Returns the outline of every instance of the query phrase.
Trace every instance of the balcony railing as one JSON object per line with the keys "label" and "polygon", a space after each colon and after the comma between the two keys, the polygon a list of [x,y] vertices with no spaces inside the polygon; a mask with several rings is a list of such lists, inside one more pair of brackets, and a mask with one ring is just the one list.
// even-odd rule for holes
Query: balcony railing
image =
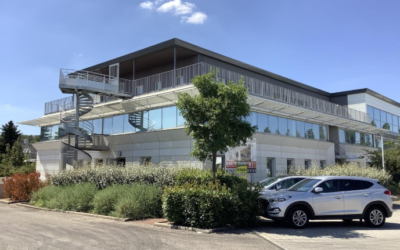
{"label": "balcony railing", "polygon": [[[320,99],[257,79],[228,70],[205,63],[198,63],[196,64],[158,74],[132,81],[129,83],[124,84],[124,92],[137,96],[180,86],[191,84],[191,79],[198,75],[202,75],[214,71],[216,75],[217,80],[222,82],[231,81],[237,83],[243,78],[244,85],[248,87],[249,94],[259,96],[276,101],[328,114],[359,121],[366,123],[370,123],[370,116],[366,113]],[[58,101],[61,105],[69,100],[60,99],[46,104],[45,111],[58,112],[56,107]],[[110,101],[114,99],[109,100],[98,98],[97,103]]]}

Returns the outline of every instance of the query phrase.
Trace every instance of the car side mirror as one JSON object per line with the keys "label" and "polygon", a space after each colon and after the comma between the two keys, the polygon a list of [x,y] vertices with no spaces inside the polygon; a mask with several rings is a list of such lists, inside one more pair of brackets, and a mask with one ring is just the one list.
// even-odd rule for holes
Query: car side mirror
{"label": "car side mirror", "polygon": [[276,191],[280,190],[282,187],[283,186],[279,183],[275,185],[275,187]]}
{"label": "car side mirror", "polygon": [[319,193],[323,192],[323,188],[319,187],[317,187],[314,189],[314,193]]}

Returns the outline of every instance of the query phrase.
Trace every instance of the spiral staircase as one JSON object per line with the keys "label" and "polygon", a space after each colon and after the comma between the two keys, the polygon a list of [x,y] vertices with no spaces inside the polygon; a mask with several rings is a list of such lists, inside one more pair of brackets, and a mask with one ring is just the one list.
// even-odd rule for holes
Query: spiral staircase
{"label": "spiral staircase", "polygon": [[71,112],[71,103],[66,107],[60,107],[60,150],[61,170],[67,169],[67,165],[75,167],[90,164],[92,157],[85,151],[97,149],[94,143],[94,128],[93,124],[87,121],[80,120],[81,117],[89,113],[94,108],[94,94],[99,95],[104,95],[113,98],[119,98],[123,99],[132,98],[133,94],[123,90],[130,89],[127,85],[132,83],[130,80],[122,79],[115,77],[100,74],[92,72],[72,70],[62,70],[60,72],[60,90],[64,93],[73,93],[75,96],[75,102],[74,104],[75,112]]}
{"label": "spiral staircase", "polygon": [[148,118],[148,111],[140,111],[138,112],[137,112],[129,114],[129,118],[128,121],[132,126],[141,131],[149,131],[153,130],[155,126],[155,122],[145,117],[147,116]]}

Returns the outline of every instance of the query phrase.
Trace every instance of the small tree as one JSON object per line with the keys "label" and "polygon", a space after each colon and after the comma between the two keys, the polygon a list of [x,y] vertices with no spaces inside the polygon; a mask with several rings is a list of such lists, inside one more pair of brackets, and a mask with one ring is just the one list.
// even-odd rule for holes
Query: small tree
{"label": "small tree", "polygon": [[10,146],[10,148],[12,148],[15,142],[19,138],[21,134],[19,130],[18,131],[18,126],[17,126],[12,122],[14,121],[9,121],[9,122],[3,125],[2,126],[2,131],[0,137],[0,163],[2,155],[6,153],[6,148],[8,143]]}
{"label": "small tree", "polygon": [[20,167],[24,164],[25,156],[23,152],[23,150],[20,139],[17,139],[16,144],[15,142],[13,146],[12,149],[8,143],[6,147],[6,152],[3,156],[3,165],[9,166],[15,168]]}
{"label": "small tree", "polygon": [[215,71],[207,74],[195,77],[192,81],[194,85],[199,91],[199,95],[191,96],[187,93],[179,94],[177,106],[181,114],[185,119],[185,131],[195,139],[194,149],[191,151],[191,155],[202,161],[207,159],[212,160],[212,169],[215,177],[216,167],[216,157],[218,151],[227,151],[228,147],[236,147],[245,144],[247,140],[255,133],[257,127],[250,124],[244,118],[250,115],[250,107],[247,103],[247,90],[244,86],[241,79],[238,85],[231,81],[226,83],[218,82],[214,81],[216,76]]}

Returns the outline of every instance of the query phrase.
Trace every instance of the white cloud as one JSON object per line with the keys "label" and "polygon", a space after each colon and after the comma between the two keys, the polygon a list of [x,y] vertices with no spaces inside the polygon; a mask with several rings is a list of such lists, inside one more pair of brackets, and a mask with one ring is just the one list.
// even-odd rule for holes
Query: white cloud
{"label": "white cloud", "polygon": [[82,57],[83,55],[84,54],[80,53],[73,52],[73,54],[77,57]]}
{"label": "white cloud", "polygon": [[161,4],[164,0],[158,0],[154,1],[148,1],[142,2],[139,6],[143,9],[151,10],[155,10],[161,13],[170,13],[176,16],[181,16],[181,23],[198,24],[203,24],[207,18],[207,15],[203,12],[194,12],[196,5],[192,3],[188,2],[182,2],[182,0],[172,0],[165,3]]}
{"label": "white cloud", "polygon": [[180,0],[175,0],[165,3],[158,8],[157,9],[158,12],[165,12],[163,13],[169,12],[173,13],[175,15],[183,15],[192,13],[194,8],[196,7],[195,4],[194,4],[187,2],[182,3],[182,1]]}
{"label": "white cloud", "polygon": [[181,22],[183,22],[193,24],[203,24],[206,19],[207,19],[207,15],[204,13],[200,12],[196,12],[189,16],[184,16],[181,18]]}

